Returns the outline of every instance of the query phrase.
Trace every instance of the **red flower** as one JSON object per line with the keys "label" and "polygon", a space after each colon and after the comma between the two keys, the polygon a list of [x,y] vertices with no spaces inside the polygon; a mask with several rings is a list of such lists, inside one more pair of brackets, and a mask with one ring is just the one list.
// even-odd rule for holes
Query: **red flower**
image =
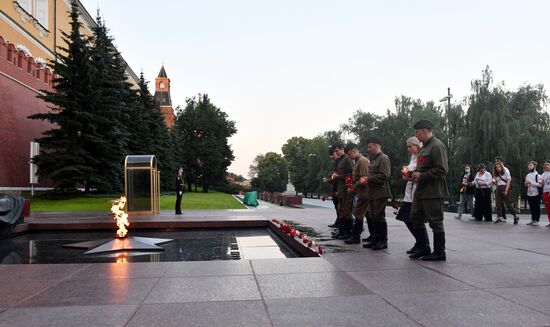
{"label": "red flower", "polygon": [[417,161],[417,162],[419,165],[423,165],[425,161],[424,157],[422,156],[418,156]]}

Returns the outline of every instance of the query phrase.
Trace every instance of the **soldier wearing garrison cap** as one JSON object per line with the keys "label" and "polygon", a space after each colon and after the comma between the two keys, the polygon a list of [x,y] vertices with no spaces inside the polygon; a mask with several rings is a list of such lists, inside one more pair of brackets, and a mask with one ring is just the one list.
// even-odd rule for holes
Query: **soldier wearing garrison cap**
{"label": "soldier wearing garrison cap", "polygon": [[391,169],[390,160],[388,156],[382,152],[381,147],[382,142],[380,138],[376,137],[371,137],[367,139],[368,151],[371,159],[367,176],[367,189],[366,196],[368,199],[368,208],[367,221],[371,219],[373,228],[372,239],[367,243],[363,244],[363,247],[378,250],[387,248],[387,225],[385,217],[385,210],[387,201],[390,196],[389,183],[388,185]]}
{"label": "soldier wearing garrison cap", "polygon": [[353,166],[351,160],[344,154],[344,147],[342,143],[334,145],[334,152],[339,158],[335,171],[332,176],[332,180],[338,184],[337,194],[338,198],[338,218],[339,222],[338,227],[338,231],[332,236],[336,239],[341,239],[345,240],[351,237],[351,232],[353,225],[352,209],[353,203],[353,195],[349,192],[347,190],[346,182],[351,180]]}
{"label": "soldier wearing garrison cap", "polygon": [[[411,260],[420,258],[427,261],[446,261],[445,246],[445,232],[443,222],[443,199],[448,196],[447,183],[445,178],[448,171],[448,163],[447,150],[443,143],[432,134],[433,123],[428,120],[420,120],[414,126],[418,140],[424,143],[417,158],[417,168],[412,177],[417,183],[416,191],[413,200],[411,218],[413,225],[413,230],[419,244],[418,250],[414,253],[410,255]],[[433,231],[434,241],[432,253],[430,250],[429,240],[425,225],[426,219]]]}
{"label": "soldier wearing garrison cap", "polygon": [[[363,220],[366,216],[368,207],[368,203],[366,194],[367,190],[367,177],[370,163],[369,159],[366,158],[360,153],[357,145],[353,143],[349,143],[345,148],[345,153],[347,154],[348,158],[355,161],[352,174],[353,178],[353,183],[347,191],[355,193],[356,198],[357,200],[356,205],[353,211],[354,219],[354,224],[351,237],[344,242],[350,244],[357,244],[361,243],[361,235],[363,228]],[[373,227],[369,227],[369,231],[370,233]]]}

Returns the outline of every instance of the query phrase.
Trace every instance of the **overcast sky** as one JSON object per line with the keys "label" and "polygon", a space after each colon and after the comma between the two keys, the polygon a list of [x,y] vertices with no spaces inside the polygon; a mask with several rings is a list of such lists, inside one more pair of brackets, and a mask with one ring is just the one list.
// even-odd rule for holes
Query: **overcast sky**
{"label": "overcast sky", "polygon": [[142,69],[152,88],[163,61],[170,80],[173,105],[185,106],[185,98],[201,93],[208,93],[214,103],[228,114],[230,119],[235,121],[239,132],[230,140],[236,158],[229,171],[247,176],[249,166],[256,155],[270,151],[281,153],[281,147],[288,138],[295,136],[313,137],[327,130],[337,129],[359,109],[379,114],[393,108],[394,98],[402,94],[427,101],[441,99],[450,87],[455,100],[460,100],[470,93],[470,80],[480,77],[482,69],[487,65],[492,68],[495,82],[505,81],[508,88],[513,89],[525,83],[550,85],[550,18],[550,1],[397,1],[337,0],[218,1],[80,0],[94,18],[98,5],[120,52],[138,75]]}

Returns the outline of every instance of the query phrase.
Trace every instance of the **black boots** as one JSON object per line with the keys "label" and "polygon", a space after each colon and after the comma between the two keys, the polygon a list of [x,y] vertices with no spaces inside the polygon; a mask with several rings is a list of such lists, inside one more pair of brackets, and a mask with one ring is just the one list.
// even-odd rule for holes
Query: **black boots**
{"label": "black boots", "polygon": [[368,238],[364,239],[363,238],[363,242],[367,242],[362,244],[363,248],[371,248],[378,243],[378,237],[377,233],[378,233],[376,226],[372,220],[372,219],[367,218],[367,223],[369,227],[368,227],[371,234]]}
{"label": "black boots", "polygon": [[374,223],[376,227],[375,226],[377,233],[377,243],[371,247],[374,250],[378,250],[387,249],[388,245],[387,244],[387,224],[385,220],[385,218],[383,221],[377,222]]}
{"label": "black boots", "polygon": [[352,219],[347,219],[345,220],[341,220],[340,219],[338,232],[335,234],[333,234],[333,238],[336,239],[341,239],[346,240],[348,239],[352,236],[351,231],[353,227],[353,223]]}
{"label": "black boots", "polygon": [[366,238],[361,240],[364,242],[369,242],[373,240],[373,236],[375,233],[375,231],[373,223],[371,218],[366,217],[365,220],[366,220],[369,234],[370,235]]}
{"label": "black boots", "polygon": [[359,219],[355,219],[355,223],[353,227],[352,234],[352,235],[349,239],[345,240],[346,245],[347,244],[359,244],[361,243],[361,239],[360,237],[363,230],[363,218]]}
{"label": "black boots", "polygon": [[414,259],[418,259],[427,255],[430,255],[431,251],[430,252],[429,240],[427,232],[425,226],[422,226],[422,228],[413,228],[413,232],[418,245],[416,251],[409,256],[409,258]]}
{"label": "black boots", "polygon": [[412,254],[416,252],[420,247],[416,234],[413,227],[412,222],[405,222],[405,224],[408,229],[415,239],[415,243],[413,247],[407,251],[405,252],[408,254]]}
{"label": "black boots", "polygon": [[368,243],[363,244],[363,248],[371,248],[374,250],[381,250],[387,248],[387,224],[385,220],[381,222],[373,222],[372,224],[373,234],[371,234],[372,238]]}
{"label": "black boots", "polygon": [[338,228],[339,226],[339,222],[341,221],[337,218],[339,217],[337,217],[334,222],[333,224],[329,225],[328,226],[328,227],[333,228]]}
{"label": "black boots", "polygon": [[426,255],[422,257],[422,260],[427,261],[446,261],[445,244],[445,234],[444,232],[440,232],[438,233],[434,233],[434,249],[433,253]]}

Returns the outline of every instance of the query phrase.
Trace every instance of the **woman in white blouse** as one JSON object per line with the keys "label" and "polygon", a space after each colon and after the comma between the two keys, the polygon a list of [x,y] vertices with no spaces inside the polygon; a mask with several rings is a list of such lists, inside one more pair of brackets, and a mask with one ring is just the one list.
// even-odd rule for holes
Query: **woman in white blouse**
{"label": "woman in white blouse", "polygon": [[537,165],[537,162],[533,161],[528,162],[528,167],[529,173],[525,176],[524,184],[527,188],[527,198],[529,206],[531,213],[531,221],[526,224],[528,225],[535,226],[539,224],[540,217],[541,213],[541,194],[539,194],[539,187],[542,187],[542,177],[538,173],[536,169]]}
{"label": "woman in white blouse", "polygon": [[415,253],[418,249],[419,245],[417,236],[414,230],[410,219],[412,203],[417,184],[412,178],[412,172],[416,171],[417,163],[417,157],[422,144],[416,137],[412,137],[407,140],[407,149],[411,157],[409,164],[402,169],[402,179],[407,181],[403,201],[398,211],[396,219],[403,221],[411,233],[417,241],[412,248],[407,251],[407,254]]}
{"label": "woman in white blouse", "polygon": [[474,216],[471,220],[481,221],[483,218],[487,221],[492,221],[491,196],[491,191],[493,183],[492,175],[486,170],[486,165],[482,163],[478,165],[478,172],[475,177],[473,183],[476,187],[475,200]]}

